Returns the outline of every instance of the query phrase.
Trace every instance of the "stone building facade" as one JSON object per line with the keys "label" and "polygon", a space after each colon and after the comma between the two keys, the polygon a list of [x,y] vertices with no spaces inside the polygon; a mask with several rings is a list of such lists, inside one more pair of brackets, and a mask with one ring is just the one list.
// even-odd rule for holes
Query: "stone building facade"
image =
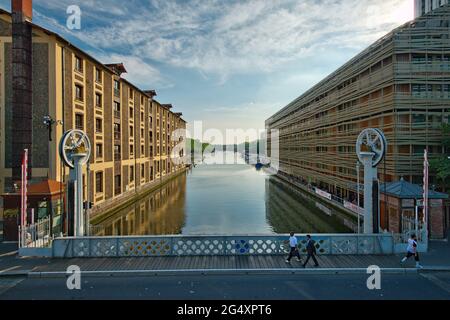
{"label": "stone building facade", "polygon": [[[142,90],[122,77],[126,70],[124,65],[119,63],[105,65],[82,50],[74,46],[59,35],[34,24],[30,21],[25,21],[32,29],[32,110],[31,183],[51,179],[63,183],[67,181],[69,172],[63,165],[58,153],[58,144],[63,133],[71,129],[80,129],[86,132],[90,139],[92,148],[92,154],[89,165],[90,173],[84,172],[85,199],[89,199],[94,205],[94,212],[110,209],[136,194],[161,183],[185,170],[185,166],[181,161],[183,154],[182,142],[182,137],[173,133],[186,128],[186,122],[182,119],[182,114],[173,112],[171,105],[164,105],[155,100],[156,92],[152,90]],[[21,124],[13,121],[12,18],[12,14],[0,9],[0,194],[15,192],[15,182],[12,176],[13,158],[13,136]],[[48,129],[43,122],[44,116],[49,116],[57,122],[53,125],[50,142]]]}

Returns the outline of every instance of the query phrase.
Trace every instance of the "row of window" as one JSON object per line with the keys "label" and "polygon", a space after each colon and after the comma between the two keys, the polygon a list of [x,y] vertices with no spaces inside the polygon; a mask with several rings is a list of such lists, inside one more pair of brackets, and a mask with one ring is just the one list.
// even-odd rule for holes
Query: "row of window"
{"label": "row of window", "polygon": [[[101,171],[95,173],[95,192],[98,194],[104,192],[104,173]],[[117,195],[121,193],[121,175],[115,175],[115,194]],[[135,170],[134,166],[129,166],[129,184],[133,183],[135,180]],[[140,164],[140,173],[141,179],[145,179],[145,164]],[[150,180],[154,180],[153,168],[151,165],[150,170]],[[161,171],[160,170],[160,164],[158,160],[155,164],[156,164],[157,172]],[[167,162],[167,170],[170,172],[172,168],[170,162]],[[166,161],[165,162],[166,165]]]}

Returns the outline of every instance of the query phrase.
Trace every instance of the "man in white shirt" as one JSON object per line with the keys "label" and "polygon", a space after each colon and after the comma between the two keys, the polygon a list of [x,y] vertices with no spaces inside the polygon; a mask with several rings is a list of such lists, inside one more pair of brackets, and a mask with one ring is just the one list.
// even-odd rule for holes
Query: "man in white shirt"
{"label": "man in white shirt", "polygon": [[413,234],[408,241],[407,252],[406,256],[401,260],[401,264],[402,264],[407,261],[410,257],[414,256],[415,258],[416,264],[416,268],[423,268],[420,264],[419,253],[418,255],[417,248],[417,243],[416,236],[417,235]]}
{"label": "man in white shirt", "polygon": [[289,263],[293,256],[296,256],[298,262],[302,262],[300,254],[298,248],[298,240],[295,236],[294,232],[292,232],[291,231],[289,240],[290,250],[289,257],[287,258],[286,263]]}

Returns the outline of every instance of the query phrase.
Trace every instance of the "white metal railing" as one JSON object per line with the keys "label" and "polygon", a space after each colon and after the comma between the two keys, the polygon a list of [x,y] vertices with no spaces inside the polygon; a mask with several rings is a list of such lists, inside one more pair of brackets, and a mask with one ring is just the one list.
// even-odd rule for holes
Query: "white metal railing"
{"label": "white metal railing", "polygon": [[[214,255],[227,256],[254,255],[283,255],[289,253],[289,235],[232,235],[228,236],[115,236],[109,237],[59,238],[53,240],[52,253],[53,257],[65,258],[82,257],[145,257],[168,256],[210,256]],[[318,255],[374,255],[393,254],[397,245],[394,241],[394,235],[387,233],[374,235],[340,234],[317,234],[312,236],[315,241]],[[306,235],[298,235],[300,252],[306,252]]]}
{"label": "white metal railing", "polygon": [[18,238],[19,244],[19,248],[43,248],[51,246],[53,238],[51,235],[51,222],[49,216],[33,224],[28,225],[24,227],[19,226],[19,234]]}

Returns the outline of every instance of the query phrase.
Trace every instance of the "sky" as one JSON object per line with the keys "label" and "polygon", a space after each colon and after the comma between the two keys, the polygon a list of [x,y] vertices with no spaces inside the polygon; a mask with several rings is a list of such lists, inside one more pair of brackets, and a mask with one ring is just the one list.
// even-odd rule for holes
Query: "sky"
{"label": "sky", "polygon": [[[413,18],[413,0],[221,0],[195,0],[189,1],[153,0],[34,0],[34,22],[59,34],[104,63],[123,62],[128,72],[124,77],[142,89],[154,89],[158,92],[157,100],[162,103],[172,103],[176,112],[182,112],[184,117],[191,125],[196,121],[203,121],[203,130],[210,128],[219,129],[225,135],[226,129],[264,129],[265,120],[382,36]],[[67,26],[68,8],[76,4],[81,12],[81,28],[70,30]],[[0,0],[0,8],[10,10],[10,0]]]}

